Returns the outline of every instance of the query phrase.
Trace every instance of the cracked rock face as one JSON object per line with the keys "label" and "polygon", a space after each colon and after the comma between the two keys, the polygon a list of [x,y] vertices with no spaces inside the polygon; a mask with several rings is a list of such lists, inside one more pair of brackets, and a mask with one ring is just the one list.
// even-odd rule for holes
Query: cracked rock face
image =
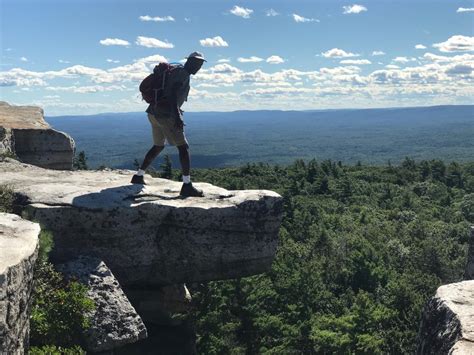
{"label": "cracked rock face", "polygon": [[69,135],[52,129],[44,119],[42,109],[34,106],[14,106],[0,100],[0,153],[13,153],[22,161],[31,164],[51,169],[71,170],[74,154],[75,145],[73,140]]}
{"label": "cracked rock face", "polygon": [[463,355],[474,354],[474,281],[464,281],[462,282],[450,284],[439,287],[434,297],[426,304],[423,314],[419,334],[418,333],[419,340],[417,354],[452,354]]}
{"label": "cracked rock face", "polygon": [[114,276],[108,267],[99,259],[93,257],[81,256],[79,258],[57,266],[58,270],[65,274],[68,279],[73,278],[84,284],[89,288],[87,296],[93,300],[96,308],[90,313],[91,324],[90,328],[85,331],[84,337],[86,350],[90,352],[97,352],[108,351],[139,340],[146,338],[147,332],[144,324],[142,320],[128,300]]}
{"label": "cracked rock face", "polygon": [[28,347],[30,303],[33,284],[33,273],[38,251],[38,238],[40,230],[39,225],[22,219],[17,215],[0,213],[0,354],[23,354]]}
{"label": "cracked rock face", "polygon": [[204,190],[205,198],[179,198],[180,183],[146,176],[147,186],[129,184],[133,171],[53,171],[19,163],[8,159],[0,164],[0,184],[10,184],[19,197],[18,201],[25,216],[39,222],[54,234],[55,244],[52,256],[57,262],[69,260],[81,254],[95,255],[106,263],[123,286],[161,286],[189,282],[240,277],[268,271],[275,255],[278,240],[278,232],[282,216],[282,198],[275,192],[263,190],[230,191],[205,183],[193,183]]}

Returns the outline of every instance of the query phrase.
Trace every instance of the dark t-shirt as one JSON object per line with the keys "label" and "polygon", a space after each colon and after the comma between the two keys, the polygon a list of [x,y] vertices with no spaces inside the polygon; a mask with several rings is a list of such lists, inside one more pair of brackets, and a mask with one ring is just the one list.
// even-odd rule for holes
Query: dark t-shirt
{"label": "dark t-shirt", "polygon": [[[169,97],[175,92],[176,94],[178,107],[181,107],[187,99],[190,89],[190,75],[184,67],[178,67],[171,71],[170,75],[167,79],[166,87],[165,88],[164,97]],[[172,111],[169,105],[159,105],[155,107],[155,104],[150,104],[145,112],[157,115],[170,115]]]}

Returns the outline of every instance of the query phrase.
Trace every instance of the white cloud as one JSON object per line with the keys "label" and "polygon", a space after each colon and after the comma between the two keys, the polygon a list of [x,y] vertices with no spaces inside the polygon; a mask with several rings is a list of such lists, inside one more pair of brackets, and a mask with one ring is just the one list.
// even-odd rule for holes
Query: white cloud
{"label": "white cloud", "polygon": [[143,46],[149,48],[165,48],[169,49],[170,48],[174,48],[173,44],[168,42],[164,42],[158,39],[154,38],[146,37],[142,36],[138,36],[136,42],[137,45]]}
{"label": "white cloud", "polygon": [[189,22],[192,20],[189,18],[185,17],[184,20],[185,22]]}
{"label": "white cloud", "polygon": [[22,57],[21,56],[20,61],[27,62],[28,62],[28,59],[26,57]]}
{"label": "white cloud", "polygon": [[237,6],[234,6],[230,11],[232,14],[240,17],[248,19],[253,12],[253,10],[251,9],[241,7]]}
{"label": "white cloud", "polygon": [[141,16],[138,18],[142,21],[148,22],[149,21],[158,22],[162,22],[175,21],[175,20],[172,16],[158,17],[151,17],[147,15],[143,16]]}
{"label": "white cloud", "polygon": [[120,61],[119,60],[107,59],[106,61],[109,63],[119,63]]}
{"label": "white cloud", "polygon": [[361,70],[359,67],[355,66],[341,66],[343,67],[327,68],[322,68],[320,69],[320,73],[326,75],[326,76],[330,76],[347,75],[356,74]]}
{"label": "white cloud", "polygon": [[361,5],[360,5],[354,4],[356,5],[347,6],[343,6],[344,14],[358,14],[362,12],[367,11],[367,8]]}
{"label": "white cloud", "polygon": [[270,64],[280,64],[285,62],[285,60],[279,56],[275,55],[272,55],[266,59],[266,62]]}
{"label": "white cloud", "polygon": [[417,44],[416,46],[415,44],[415,49],[426,49],[427,47],[422,44]]}
{"label": "white cloud", "polygon": [[461,62],[465,62],[469,61],[470,62],[474,61],[474,54],[468,54],[456,55],[451,57],[445,56],[440,56],[435,54],[429,53],[425,53],[423,57],[424,58],[433,62],[442,63],[444,62],[449,63],[457,62],[457,63]]}
{"label": "white cloud", "polygon": [[220,85],[212,84],[203,83],[201,84],[196,85],[196,87],[203,88],[218,88],[219,86]]}
{"label": "white cloud", "polygon": [[447,67],[445,71],[447,74],[454,75],[467,75],[471,74],[474,70],[474,62],[472,63],[460,63],[458,64],[456,63]]}
{"label": "white cloud", "polygon": [[413,58],[409,58],[400,56],[395,58],[394,57],[393,62],[402,63],[407,63],[411,61],[415,61],[417,59]]}
{"label": "white cloud", "polygon": [[158,54],[156,55],[149,56],[135,60],[136,63],[143,63],[147,64],[151,63],[168,62],[167,58]]}
{"label": "white cloud", "polygon": [[[256,109],[262,108],[289,109],[294,108],[305,109],[329,107],[346,107],[380,105],[378,106],[410,105],[471,102],[474,95],[474,54],[464,53],[458,55],[448,56],[426,53],[414,61],[412,57],[403,57],[413,63],[411,67],[399,66],[394,61],[381,70],[370,71],[366,75],[357,65],[342,65],[346,58],[342,57],[341,66],[310,71],[304,71],[289,69],[267,72],[259,69],[246,71],[226,63],[221,63],[209,68],[203,68],[193,79],[200,90],[191,89],[187,111],[206,110],[211,103],[214,108],[232,110],[237,109],[245,103],[249,108]],[[0,86],[19,86],[19,88],[6,88],[5,93],[12,93],[35,86],[44,86],[30,91],[48,107],[49,115],[55,109],[55,115],[74,112],[89,113],[96,113],[100,110],[107,111],[120,111],[141,110],[143,103],[128,97],[126,102],[120,103],[120,99],[112,101],[112,92],[117,91],[117,95],[122,95],[130,90],[136,95],[138,82],[148,75],[157,63],[166,60],[162,55],[156,55],[137,59],[128,64],[115,67],[107,70],[76,65],[57,71],[35,72],[17,68],[0,73]],[[110,96],[101,108],[92,105],[90,109],[81,109],[78,104],[71,105],[66,99],[45,98],[44,93],[61,94],[61,92],[96,95],[100,97],[109,92]],[[361,63],[365,59],[355,60],[350,59],[352,64]],[[87,106],[86,102],[79,105]],[[80,98],[74,101],[81,102]]]}
{"label": "white cloud", "polygon": [[123,85],[109,85],[105,86],[99,85],[92,86],[71,86],[67,87],[65,86],[55,87],[49,86],[44,89],[49,91],[62,92],[68,92],[81,93],[83,94],[88,93],[92,93],[110,91],[123,91],[127,88]]}
{"label": "white cloud", "polygon": [[433,47],[438,48],[442,52],[449,52],[470,51],[474,51],[474,37],[470,37],[461,35],[457,35],[450,37],[447,41],[433,44]]}
{"label": "white cloud", "polygon": [[228,43],[220,36],[214,36],[216,37],[201,39],[200,42],[201,46],[206,47],[228,47]]}
{"label": "white cloud", "polygon": [[209,72],[214,73],[239,73],[243,72],[239,69],[233,66],[226,63],[222,63],[224,64],[219,64],[212,67],[208,69]]}
{"label": "white cloud", "polygon": [[239,62],[244,63],[255,62],[259,62],[263,61],[263,58],[258,57],[254,56],[252,56],[248,58],[239,57],[237,60]]}
{"label": "white cloud", "polygon": [[340,61],[340,64],[358,65],[365,65],[372,64],[369,60],[365,59],[356,60],[352,60],[348,59],[350,60],[344,60]]}
{"label": "white cloud", "polygon": [[341,49],[335,48],[334,48],[320,54],[326,58],[339,58],[352,57],[356,57],[360,55],[349,52],[347,52]]}
{"label": "white cloud", "polygon": [[474,12],[474,8],[467,8],[459,7],[456,12],[458,13],[469,12]]}
{"label": "white cloud", "polygon": [[268,10],[266,10],[266,16],[272,17],[277,16],[280,14],[272,8]]}
{"label": "white cloud", "polygon": [[71,62],[61,59],[59,59],[58,62],[61,63],[65,64],[69,64]]}
{"label": "white cloud", "polygon": [[221,59],[217,60],[217,63],[229,63],[230,61],[230,59],[226,58]]}
{"label": "white cloud", "polygon": [[107,38],[103,40],[100,40],[100,44],[107,46],[117,45],[120,46],[127,46],[131,44],[128,41],[116,38],[112,39],[113,38]]}
{"label": "white cloud", "polygon": [[292,15],[295,22],[299,23],[312,22],[321,22],[317,19],[311,18],[306,18],[297,14],[293,13]]}
{"label": "white cloud", "polygon": [[29,87],[32,86],[45,86],[46,82],[40,78],[24,76],[19,73],[14,72],[14,68],[8,72],[0,73],[0,87],[17,86]]}
{"label": "white cloud", "polygon": [[373,51],[372,54],[372,56],[381,56],[386,54],[385,52],[381,51]]}

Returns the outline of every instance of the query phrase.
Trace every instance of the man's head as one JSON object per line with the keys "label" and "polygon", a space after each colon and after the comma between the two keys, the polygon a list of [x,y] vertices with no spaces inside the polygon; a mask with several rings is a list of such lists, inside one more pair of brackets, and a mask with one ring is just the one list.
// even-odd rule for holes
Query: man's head
{"label": "man's head", "polygon": [[198,52],[192,52],[187,58],[185,65],[186,70],[191,74],[196,74],[200,69],[205,61],[206,61],[203,56],[202,53]]}

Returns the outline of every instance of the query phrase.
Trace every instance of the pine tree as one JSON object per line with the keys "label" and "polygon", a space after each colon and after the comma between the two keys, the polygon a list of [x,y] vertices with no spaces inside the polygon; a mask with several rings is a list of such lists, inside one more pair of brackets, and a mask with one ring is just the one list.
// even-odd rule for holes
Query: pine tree
{"label": "pine tree", "polygon": [[162,170],[161,174],[160,174],[162,178],[171,179],[173,175],[172,164],[171,160],[168,154],[167,153],[164,157],[164,161],[163,162],[160,166],[161,171]]}

